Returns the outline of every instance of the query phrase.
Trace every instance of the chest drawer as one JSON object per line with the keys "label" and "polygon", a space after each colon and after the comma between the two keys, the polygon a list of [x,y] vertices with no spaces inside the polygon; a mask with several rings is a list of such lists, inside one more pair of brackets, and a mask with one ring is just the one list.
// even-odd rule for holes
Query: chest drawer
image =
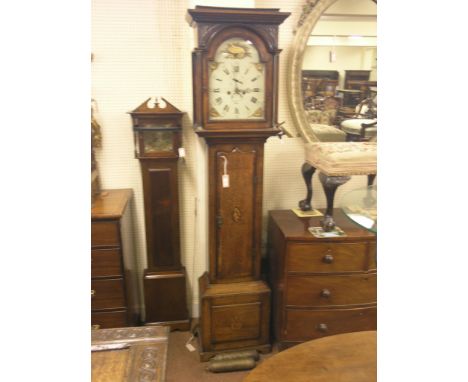
{"label": "chest drawer", "polygon": [[349,272],[366,270],[367,266],[367,243],[315,243],[311,244],[289,243],[287,250],[287,271],[292,272],[329,273],[332,272]]}
{"label": "chest drawer", "polygon": [[307,307],[325,307],[347,305],[358,305],[375,303],[377,298],[376,281],[376,274],[367,274],[363,275],[309,276],[294,276],[290,275],[287,280],[286,301],[286,305],[302,306]]}
{"label": "chest drawer", "polygon": [[376,270],[377,268],[377,247],[376,242],[371,242],[369,245],[369,269],[372,270]]}
{"label": "chest drawer", "polygon": [[120,253],[120,249],[93,249],[91,252],[91,277],[116,276],[122,276]]}
{"label": "chest drawer", "polygon": [[367,308],[335,310],[306,310],[286,309],[286,324],[285,339],[292,341],[304,341],[331,335],[350,332],[373,330],[377,329],[376,308]]}
{"label": "chest drawer", "polygon": [[122,279],[113,279],[111,280],[92,280],[91,285],[92,289],[91,294],[91,304],[92,310],[102,309],[121,308],[125,308],[125,301],[123,281]]}
{"label": "chest drawer", "polygon": [[119,246],[120,242],[119,225],[117,221],[100,221],[98,222],[92,222],[91,227],[91,242],[92,246]]}
{"label": "chest drawer", "polygon": [[128,325],[127,320],[127,313],[126,309],[121,311],[109,312],[93,312],[91,315],[91,323],[93,329],[114,328],[119,327],[124,327]]}

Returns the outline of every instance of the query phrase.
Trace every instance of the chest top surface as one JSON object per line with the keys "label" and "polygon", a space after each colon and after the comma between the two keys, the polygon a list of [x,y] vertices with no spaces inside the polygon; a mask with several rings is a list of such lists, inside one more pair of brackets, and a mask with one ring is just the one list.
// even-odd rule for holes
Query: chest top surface
{"label": "chest top surface", "polygon": [[333,213],[336,224],[346,233],[347,237],[339,237],[327,239],[314,237],[308,230],[309,226],[320,227],[320,221],[323,217],[301,218],[296,215],[290,210],[278,210],[270,211],[270,216],[284,235],[286,239],[296,241],[302,241],[322,243],[333,241],[334,242],[346,242],[360,240],[375,241],[376,235],[360,227],[345,216],[341,209],[335,209]]}
{"label": "chest top surface", "polygon": [[97,220],[116,219],[120,218],[123,214],[125,208],[133,193],[131,189],[115,189],[113,190],[102,190],[100,194],[96,198],[92,206],[91,212],[91,216],[93,221]]}

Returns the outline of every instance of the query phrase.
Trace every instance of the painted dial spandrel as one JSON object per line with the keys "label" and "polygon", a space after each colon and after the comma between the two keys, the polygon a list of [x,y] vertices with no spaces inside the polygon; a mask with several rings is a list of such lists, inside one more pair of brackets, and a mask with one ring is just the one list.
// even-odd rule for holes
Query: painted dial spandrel
{"label": "painted dial spandrel", "polygon": [[223,42],[217,49],[214,61],[209,61],[209,114],[210,120],[261,120],[265,118],[265,65],[260,62],[259,53],[251,41],[240,38],[231,38]]}

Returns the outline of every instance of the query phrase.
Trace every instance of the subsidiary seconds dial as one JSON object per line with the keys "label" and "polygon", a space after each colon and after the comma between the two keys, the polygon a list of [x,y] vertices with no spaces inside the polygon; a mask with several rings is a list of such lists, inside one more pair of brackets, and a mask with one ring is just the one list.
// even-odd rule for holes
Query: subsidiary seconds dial
{"label": "subsidiary seconds dial", "polygon": [[231,38],[223,42],[217,49],[214,61],[209,62],[209,114],[210,120],[261,120],[265,118],[265,65],[260,61],[258,52],[251,41],[240,38]]}

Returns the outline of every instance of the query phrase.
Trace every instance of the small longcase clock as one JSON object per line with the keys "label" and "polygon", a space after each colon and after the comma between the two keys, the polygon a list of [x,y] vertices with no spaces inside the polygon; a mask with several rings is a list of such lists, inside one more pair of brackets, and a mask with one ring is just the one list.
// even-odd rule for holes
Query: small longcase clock
{"label": "small longcase clock", "polygon": [[253,349],[267,353],[272,348],[269,343],[270,289],[260,276],[261,249],[262,191],[264,143],[268,137],[280,133],[277,124],[278,75],[279,60],[278,27],[289,15],[276,9],[226,8],[198,6],[188,10],[188,21],[197,31],[197,46],[192,54],[193,68],[194,127],[197,134],[205,139],[208,145],[209,235],[209,270],[199,279],[201,316],[200,321],[200,359],[206,360],[216,353],[236,349]]}
{"label": "small longcase clock", "polygon": [[143,185],[146,241],[147,253],[147,266],[144,272],[143,279],[145,302],[145,324],[150,325],[167,325],[174,329],[189,330],[189,324],[188,313],[186,303],[186,272],[180,261],[180,246],[178,192],[178,153],[181,143],[182,120],[184,113],[163,98],[158,97],[148,99],[131,112],[135,142],[135,155],[140,161]]}

